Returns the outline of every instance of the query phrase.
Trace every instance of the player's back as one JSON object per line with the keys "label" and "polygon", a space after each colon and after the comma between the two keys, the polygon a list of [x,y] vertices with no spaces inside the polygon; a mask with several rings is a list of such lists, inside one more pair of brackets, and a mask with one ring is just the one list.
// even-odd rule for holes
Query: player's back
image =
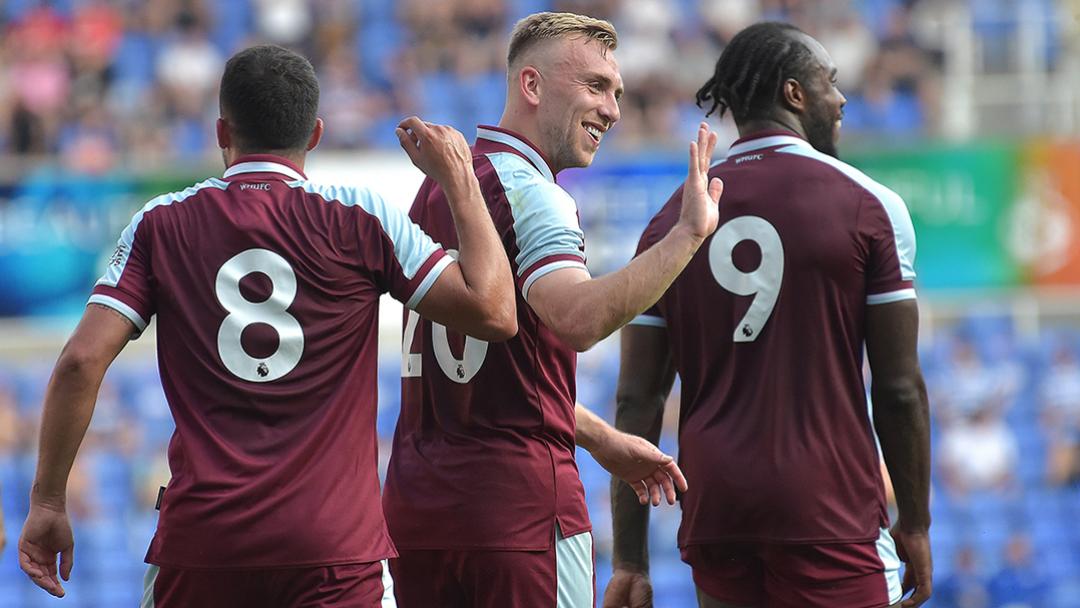
{"label": "player's back", "polygon": [[[911,261],[914,244],[906,209],[899,197],[850,167],[811,148],[804,140],[788,135],[770,134],[740,141],[709,174],[723,179],[726,187],[720,206],[720,225],[657,306],[635,322],[665,324],[682,385],[680,424],[680,463],[692,487],[683,499],[684,515],[679,544],[748,539],[790,542],[873,540],[887,523],[877,454],[867,411],[861,371],[865,305],[913,297]],[[679,191],[653,221],[642,238],[642,249],[662,237],[678,219]]]}
{"label": "player's back", "polygon": [[431,240],[416,239],[403,212],[392,213],[379,197],[361,189],[319,186],[279,159],[251,157],[229,169],[223,179],[211,179],[179,193],[159,197],[146,206],[125,232],[110,270],[96,288],[91,301],[127,305],[137,326],[158,314],[158,350],[162,381],[177,427],[168,452],[173,477],[163,497],[159,527],[147,558],[153,563],[185,567],[271,567],[378,561],[393,552],[382,517],[377,476],[376,401],[377,310],[379,294],[389,290],[402,301],[421,298],[429,285],[420,284],[448,262]]}

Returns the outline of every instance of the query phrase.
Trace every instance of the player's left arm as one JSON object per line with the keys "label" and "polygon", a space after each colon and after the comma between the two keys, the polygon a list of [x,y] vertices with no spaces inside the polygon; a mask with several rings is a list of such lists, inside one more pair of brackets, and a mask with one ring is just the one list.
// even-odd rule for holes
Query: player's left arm
{"label": "player's left arm", "polygon": [[874,425],[893,486],[898,508],[898,517],[892,531],[900,557],[907,564],[903,586],[905,590],[914,589],[914,594],[902,603],[903,608],[913,608],[924,603],[932,593],[932,562],[929,538],[930,517],[929,504],[931,462],[928,397],[917,354],[918,308],[916,300],[908,299],[896,302],[868,306],[866,316],[866,344],[872,379],[871,385]]}
{"label": "player's left arm", "polygon": [[73,562],[73,537],[66,509],[66,494],[68,478],[75,458],[92,416],[99,388],[107,368],[128,342],[136,329],[132,321],[110,308],[96,304],[89,304],[79,324],[63,349],[55,366],[46,391],[41,426],[37,470],[30,497],[30,509],[18,543],[19,565],[35,584],[58,597],[64,596],[64,589],[57,577],[57,554],[60,553],[59,574],[65,582],[69,578]]}
{"label": "player's left arm", "polygon": [[[675,373],[665,328],[641,325],[629,325],[621,331],[621,361],[617,392],[616,429],[646,438],[653,444],[658,444],[662,428],[665,403],[673,384]],[[652,590],[649,578],[648,531],[649,509],[641,504],[638,490],[613,478],[611,490],[613,541],[613,576],[604,593],[603,608],[647,607],[652,605]]]}

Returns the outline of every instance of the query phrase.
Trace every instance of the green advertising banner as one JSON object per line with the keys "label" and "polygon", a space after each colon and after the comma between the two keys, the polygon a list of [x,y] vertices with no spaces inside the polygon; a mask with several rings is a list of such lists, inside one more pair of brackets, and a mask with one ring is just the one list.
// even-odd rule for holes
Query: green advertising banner
{"label": "green advertising banner", "polygon": [[917,282],[920,288],[939,289],[1000,288],[1020,285],[1025,276],[1024,263],[1008,248],[1009,230],[1022,172],[1019,147],[1007,144],[982,144],[961,146],[922,147],[917,150],[863,153],[845,159],[899,194],[906,201],[916,229],[918,248],[916,258]]}

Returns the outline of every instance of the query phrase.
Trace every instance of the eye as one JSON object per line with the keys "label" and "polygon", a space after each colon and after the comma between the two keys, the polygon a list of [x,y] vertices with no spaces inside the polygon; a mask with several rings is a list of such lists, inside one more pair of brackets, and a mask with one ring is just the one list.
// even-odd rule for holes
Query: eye
{"label": "eye", "polygon": [[602,84],[596,81],[593,81],[586,84],[591,93],[600,93],[602,89]]}

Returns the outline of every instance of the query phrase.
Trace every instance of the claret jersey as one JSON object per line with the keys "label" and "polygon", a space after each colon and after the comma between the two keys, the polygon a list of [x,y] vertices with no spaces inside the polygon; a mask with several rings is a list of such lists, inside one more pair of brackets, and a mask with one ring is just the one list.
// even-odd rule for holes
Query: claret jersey
{"label": "claret jersey", "polygon": [[[866,307],[913,298],[915,236],[906,206],[898,195],[847,164],[816,151],[805,140],[783,131],[739,140],[708,174],[724,180],[719,227],[657,304],[632,323],[665,327],[674,361],[682,382],[678,460],[691,486],[682,498],[683,518],[679,536],[680,546],[742,540],[803,543],[876,540],[888,521],[877,454],[861,374]],[[652,221],[640,240],[639,253],[659,241],[677,221],[681,203],[680,189]]]}
{"label": "claret jersey", "polygon": [[94,289],[89,302],[114,308],[141,331],[155,314],[158,319],[158,359],[164,391],[177,426],[167,451],[172,477],[163,496],[158,527],[146,557],[149,563],[174,567],[207,568],[289,567],[377,561],[395,555],[382,514],[377,474],[376,401],[378,297],[386,291],[413,308],[452,259],[400,211],[366,189],[322,185],[308,181],[298,168],[278,157],[259,155],[239,159],[224,175],[149,201],[123,232],[107,270]]}
{"label": "claret jersey", "polygon": [[[527,303],[528,290],[538,278],[563,267],[585,268],[584,241],[574,200],[556,182],[549,165],[535,147],[518,135],[494,127],[479,127],[472,160],[486,203],[507,253],[517,284],[518,335],[507,341],[493,344],[460,335],[406,310],[402,359],[402,403],[384,493],[384,505],[394,542],[403,549],[471,549],[544,550],[552,544],[557,520],[565,537],[591,529],[575,459],[575,389],[576,352],[561,342],[540,320]],[[413,220],[449,250],[457,247],[456,231],[442,190],[430,179],[420,187],[410,214]]]}

